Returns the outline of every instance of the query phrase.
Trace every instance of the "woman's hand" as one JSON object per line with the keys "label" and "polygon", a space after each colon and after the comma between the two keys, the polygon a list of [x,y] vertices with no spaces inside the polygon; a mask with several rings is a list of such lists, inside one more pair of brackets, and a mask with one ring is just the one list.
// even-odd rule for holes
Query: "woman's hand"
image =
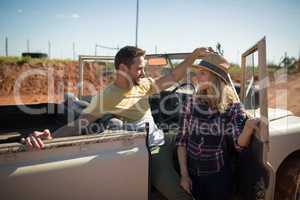
{"label": "woman's hand", "polygon": [[259,129],[260,121],[262,121],[258,118],[251,118],[253,119],[248,119],[245,124],[244,128],[241,134],[238,138],[238,145],[242,147],[247,147],[249,144],[251,137],[255,132],[256,130],[258,133]]}
{"label": "woman's hand", "polygon": [[189,176],[188,175],[186,176],[181,176],[180,182],[180,186],[189,194],[191,195],[192,194],[191,191],[192,186],[192,182]]}
{"label": "woman's hand", "polygon": [[248,129],[248,130],[253,132],[254,130],[258,131],[259,130],[260,120],[259,118],[251,118],[253,119],[248,119],[245,124],[245,128]]}

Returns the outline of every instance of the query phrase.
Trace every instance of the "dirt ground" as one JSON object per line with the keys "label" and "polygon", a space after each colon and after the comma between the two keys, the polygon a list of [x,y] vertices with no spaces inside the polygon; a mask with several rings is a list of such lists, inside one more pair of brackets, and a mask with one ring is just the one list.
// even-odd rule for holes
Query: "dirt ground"
{"label": "dirt ground", "polygon": [[294,113],[295,115],[300,116],[300,72],[298,72],[293,74],[289,74],[287,77],[287,81],[283,80],[273,81],[275,80],[273,80],[268,88],[268,100],[269,107],[276,108],[274,107],[286,109]]}
{"label": "dirt ground", "polygon": [[[14,64],[4,65],[0,65],[0,105],[9,105],[20,104],[14,94],[15,87],[19,88],[17,98],[18,96],[23,104],[32,104],[44,102],[59,102],[63,100],[63,94],[66,92],[71,92],[78,95],[78,91],[76,85],[78,81],[79,70],[77,62],[71,62],[67,64],[59,63],[55,65],[46,65],[42,63],[33,65],[26,63],[20,66]],[[272,75],[270,76],[270,80],[268,88],[269,106],[275,108],[283,108],[292,111],[295,115],[300,116],[300,72],[288,74],[286,81],[277,79]],[[84,87],[84,93],[93,95],[94,94],[112,80],[112,76],[108,77],[100,78],[103,70],[103,66],[95,66],[92,64],[86,64],[85,69],[84,78],[85,82]],[[48,96],[48,84],[53,80],[52,95]],[[52,80],[48,79],[47,74],[52,74]],[[233,79],[238,79],[238,75],[233,75]],[[21,85],[16,84],[19,80]]]}

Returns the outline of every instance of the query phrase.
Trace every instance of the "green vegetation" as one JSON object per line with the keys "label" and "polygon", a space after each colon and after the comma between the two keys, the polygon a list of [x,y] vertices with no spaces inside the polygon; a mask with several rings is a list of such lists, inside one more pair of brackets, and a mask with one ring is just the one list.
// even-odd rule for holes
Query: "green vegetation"
{"label": "green vegetation", "polygon": [[285,56],[281,61],[279,64],[280,68],[281,67],[287,68],[288,73],[293,73],[297,71],[299,65],[298,61],[299,63],[299,59],[297,62],[297,59],[293,57],[290,57],[286,55]]}
{"label": "green vegetation", "polygon": [[[268,71],[269,73],[273,73],[280,69],[284,69],[282,68],[286,67],[280,64],[268,63]],[[238,65],[233,63],[229,64],[231,65],[229,69],[229,73],[232,74],[239,74],[241,71],[241,67]],[[287,69],[288,73],[295,73],[293,72],[297,71],[297,62],[295,61],[287,65]],[[258,68],[254,68],[255,74],[258,74]]]}
{"label": "green vegetation", "polygon": [[231,62],[229,69],[228,68],[229,73],[240,73],[241,71],[241,67],[239,65],[232,63]]}
{"label": "green vegetation", "polygon": [[[42,64],[47,66],[48,65],[54,65],[61,64],[66,65],[70,63],[78,62],[79,61],[74,61],[67,59],[39,59],[28,57],[16,57],[10,56],[8,57],[0,56],[0,66],[8,65],[12,64],[16,64],[19,66],[21,66],[26,63],[33,65]],[[113,72],[114,68],[114,63],[105,61],[106,68],[112,70]],[[100,64],[100,65],[104,63],[102,61],[98,63]],[[97,63],[96,61],[95,63]]]}
{"label": "green vegetation", "polygon": [[74,61],[67,59],[61,60],[63,59],[35,59],[28,57],[16,57],[10,56],[8,57],[0,56],[0,65],[5,64],[15,64],[15,63],[20,66],[21,65],[26,64],[24,63],[33,64],[43,63],[48,64],[57,64],[59,63],[66,64]]}
{"label": "green vegetation", "polygon": [[216,50],[219,54],[223,56],[224,54],[224,50],[222,48],[221,44],[218,42],[216,46]]}
{"label": "green vegetation", "polygon": [[105,62],[106,64],[106,68],[112,69],[116,68],[114,66],[114,63],[112,62]]}

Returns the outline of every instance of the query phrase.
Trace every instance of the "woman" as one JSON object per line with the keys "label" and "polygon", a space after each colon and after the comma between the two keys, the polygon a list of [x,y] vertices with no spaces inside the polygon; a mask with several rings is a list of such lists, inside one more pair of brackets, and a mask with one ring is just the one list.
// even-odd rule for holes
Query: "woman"
{"label": "woman", "polygon": [[230,163],[231,152],[229,147],[234,146],[235,151],[240,151],[248,145],[252,135],[258,124],[258,119],[248,119],[234,90],[230,85],[230,78],[227,72],[229,64],[224,58],[216,54],[212,54],[200,62],[199,66],[192,67],[195,73],[192,79],[193,83],[196,85],[197,95],[188,98],[182,110],[182,114],[181,127],[176,139],[181,177],[180,185],[189,193],[193,195],[196,200],[200,199],[209,200],[220,200],[231,199],[232,193],[232,175]]}

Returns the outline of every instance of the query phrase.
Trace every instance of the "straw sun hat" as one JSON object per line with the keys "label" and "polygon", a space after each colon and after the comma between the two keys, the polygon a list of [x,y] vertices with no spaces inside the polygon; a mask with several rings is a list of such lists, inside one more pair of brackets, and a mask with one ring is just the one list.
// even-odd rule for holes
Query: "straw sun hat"
{"label": "straw sun hat", "polygon": [[213,53],[202,59],[198,65],[193,65],[192,67],[192,71],[196,73],[197,71],[205,69],[213,73],[219,77],[228,84],[231,82],[230,76],[229,75],[228,70],[230,66],[229,62],[223,57],[220,55],[216,53]]}

